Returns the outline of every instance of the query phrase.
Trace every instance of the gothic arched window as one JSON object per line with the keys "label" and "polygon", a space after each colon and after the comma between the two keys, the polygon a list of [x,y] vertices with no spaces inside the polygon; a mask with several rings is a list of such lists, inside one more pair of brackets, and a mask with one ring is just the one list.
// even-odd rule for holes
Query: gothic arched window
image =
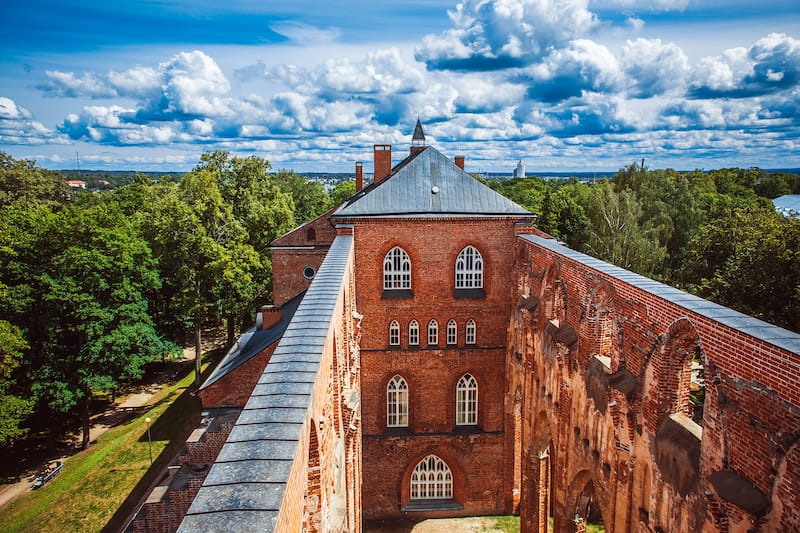
{"label": "gothic arched window", "polygon": [[478,289],[483,288],[483,260],[479,251],[474,246],[467,246],[459,252],[456,262],[455,289]]}
{"label": "gothic arched window", "polygon": [[394,247],[386,254],[383,264],[383,290],[411,289],[411,262],[407,253],[401,247]]}
{"label": "gothic arched window", "polygon": [[408,407],[409,395],[408,386],[405,380],[401,376],[397,375],[391,379],[387,386],[387,427],[408,427]]}
{"label": "gothic arched window", "polygon": [[435,455],[428,455],[419,462],[414,469],[410,481],[410,500],[448,499],[452,499],[452,488],[453,484],[452,473],[448,465],[439,457]]}
{"label": "gothic arched window", "polygon": [[469,374],[465,374],[458,382],[456,390],[456,425],[477,425],[478,394],[478,384],[474,377]]}

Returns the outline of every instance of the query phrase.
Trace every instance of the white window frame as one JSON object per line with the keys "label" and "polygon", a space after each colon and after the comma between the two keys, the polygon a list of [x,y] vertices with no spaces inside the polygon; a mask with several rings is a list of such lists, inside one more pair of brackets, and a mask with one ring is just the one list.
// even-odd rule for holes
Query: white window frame
{"label": "white window frame", "polygon": [[446,341],[448,345],[453,345],[457,344],[457,325],[456,320],[452,319],[447,323],[446,337]]}
{"label": "white window frame", "polygon": [[470,245],[461,250],[456,258],[455,289],[483,289],[483,258],[479,251],[474,247]]}
{"label": "white window frame", "polygon": [[389,345],[394,346],[400,346],[400,327],[399,323],[394,319],[389,326]]}
{"label": "white window frame", "polygon": [[471,374],[467,373],[462,376],[457,384],[456,393],[456,425],[477,425],[478,400],[478,385],[476,380]]}
{"label": "white window frame", "polygon": [[410,500],[422,500],[453,499],[453,478],[451,469],[444,460],[435,455],[431,454],[422,459],[415,467],[412,473],[410,481]]}
{"label": "white window frame", "polygon": [[438,325],[437,320],[433,319],[428,323],[428,346],[438,346]]}
{"label": "white window frame", "polygon": [[414,319],[409,323],[408,336],[408,341],[409,345],[419,346],[419,323]]}
{"label": "white window frame", "polygon": [[465,344],[472,345],[476,344],[476,322],[472,319],[467,321],[465,329]]}
{"label": "white window frame", "polygon": [[409,391],[407,382],[399,375],[395,375],[389,382],[386,389],[387,399],[387,427],[408,427],[408,422]]}
{"label": "white window frame", "polygon": [[410,258],[405,250],[399,246],[395,246],[386,254],[383,264],[383,290],[407,290],[411,289],[411,263]]}

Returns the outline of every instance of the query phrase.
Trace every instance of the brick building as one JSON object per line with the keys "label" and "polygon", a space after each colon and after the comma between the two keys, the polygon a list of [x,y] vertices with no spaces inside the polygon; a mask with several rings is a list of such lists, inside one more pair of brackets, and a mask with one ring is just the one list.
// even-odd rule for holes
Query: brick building
{"label": "brick building", "polygon": [[426,142],[418,122],[409,155],[393,168],[391,145],[374,145],[374,183],[364,186],[362,164],[356,163],[357,193],[341,206],[273,242],[275,301],[280,333],[263,334],[258,355],[245,347],[232,354],[204,388],[205,400],[239,398],[245,406],[181,525],[181,531],[359,531],[363,519],[520,513],[523,532],[547,532],[549,516],[556,532],[582,531],[587,521],[603,522],[607,531],[800,531],[800,336],[566,248],[531,226],[531,214],[465,174],[463,156],[450,160]]}

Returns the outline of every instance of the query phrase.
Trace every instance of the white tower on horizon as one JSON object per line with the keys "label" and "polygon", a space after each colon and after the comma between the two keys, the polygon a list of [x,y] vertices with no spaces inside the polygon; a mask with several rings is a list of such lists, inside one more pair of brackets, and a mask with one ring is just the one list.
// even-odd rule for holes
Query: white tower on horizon
{"label": "white tower on horizon", "polygon": [[513,173],[513,177],[516,178],[525,178],[526,176],[525,165],[520,159]]}

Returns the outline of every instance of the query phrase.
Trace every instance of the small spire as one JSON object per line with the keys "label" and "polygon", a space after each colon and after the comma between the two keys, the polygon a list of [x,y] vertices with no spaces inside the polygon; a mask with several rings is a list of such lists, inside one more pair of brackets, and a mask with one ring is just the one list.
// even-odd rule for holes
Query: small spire
{"label": "small spire", "polygon": [[418,118],[412,137],[412,145],[417,145],[424,146],[426,142],[425,136],[422,127],[420,120]]}

